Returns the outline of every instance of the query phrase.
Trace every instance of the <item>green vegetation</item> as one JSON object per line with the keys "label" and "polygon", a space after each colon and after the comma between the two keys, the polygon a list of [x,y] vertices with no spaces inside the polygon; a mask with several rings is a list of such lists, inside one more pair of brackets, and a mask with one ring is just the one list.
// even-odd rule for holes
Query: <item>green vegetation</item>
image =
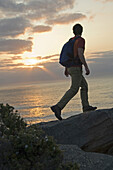
{"label": "green vegetation", "polygon": [[0,104],[0,169],[17,170],[69,170],[78,170],[78,167],[76,163],[74,165],[70,163],[66,164],[67,165],[62,164],[63,156],[61,151],[60,151],[53,138],[45,135],[43,131],[36,125],[31,126],[27,127],[27,123],[23,120],[18,113],[18,111],[15,111],[14,107],[11,106],[7,104],[6,105]]}

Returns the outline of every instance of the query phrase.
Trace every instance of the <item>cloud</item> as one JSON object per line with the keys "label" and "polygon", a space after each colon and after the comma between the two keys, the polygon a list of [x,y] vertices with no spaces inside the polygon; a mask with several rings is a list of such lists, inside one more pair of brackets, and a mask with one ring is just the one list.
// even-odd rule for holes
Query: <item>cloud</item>
{"label": "cloud", "polygon": [[37,14],[35,12],[42,14],[43,17],[44,15],[48,17],[48,14],[50,17],[50,14],[55,14],[62,10],[68,9],[72,9],[74,6],[75,0],[61,0],[63,1],[59,0],[54,1],[52,0],[41,0],[43,1],[35,0],[30,0],[32,1],[28,1],[28,4],[27,2],[26,7],[27,11],[28,9],[32,11],[31,13]]}
{"label": "cloud", "polygon": [[33,37],[28,37],[28,40],[33,40]]}
{"label": "cloud", "polygon": [[[31,69],[22,67],[24,66],[22,62],[21,61],[21,56],[14,56],[9,59],[0,61],[0,71],[1,69],[0,76],[0,84],[17,83],[38,81],[55,80],[59,80],[68,79],[64,76],[63,71],[64,73],[64,67],[62,67],[58,62],[50,62],[50,60],[48,60],[48,62],[43,63],[43,67],[44,65],[45,69],[38,68],[37,66]],[[103,51],[99,52],[96,52],[91,54],[89,61],[93,61],[93,63],[90,63],[89,66],[91,70],[91,77],[101,77],[103,76],[104,78],[113,75],[113,64],[112,60],[113,56],[113,51]],[[45,56],[46,59],[51,59],[55,57],[56,56],[57,58],[57,54],[49,56]],[[39,59],[43,59],[40,56],[36,58]],[[7,69],[3,69],[6,65]],[[18,63],[14,63],[16,62],[17,59],[18,61]],[[4,65],[3,63],[4,61]]]}
{"label": "cloud", "polygon": [[95,58],[98,62],[98,60],[104,58],[108,59],[109,58],[113,58],[113,51],[111,50],[109,51],[103,51],[95,52],[91,53],[89,61],[90,60],[94,60]]}
{"label": "cloud", "polygon": [[30,1],[30,4],[29,2],[28,6],[32,6],[34,10],[34,7],[36,10],[37,6],[41,8],[44,8],[46,10],[50,10],[50,8],[52,12],[54,10],[58,12],[59,10],[64,9],[62,10],[69,8],[73,8],[74,6],[75,0],[61,0],[63,1],[59,0],[54,1],[52,0],[41,0],[43,1],[32,0],[34,1]]}
{"label": "cloud", "polygon": [[94,19],[96,16],[96,14],[92,14],[94,15],[89,16],[89,21],[94,21]]}
{"label": "cloud", "polygon": [[11,60],[22,60],[22,57],[20,56],[15,56],[11,57]]}
{"label": "cloud", "polygon": [[52,24],[50,25],[57,24],[68,24],[78,20],[81,20],[86,18],[86,16],[80,13],[63,13],[65,14],[61,14],[57,16],[52,18],[51,20],[51,18],[46,21],[47,23],[48,24]]}
{"label": "cloud", "polygon": [[[15,0],[0,0],[0,12],[4,14],[2,17],[2,19],[0,21],[0,37],[8,37],[6,36],[14,37],[25,33],[26,29],[26,28],[30,27],[32,28],[33,27],[33,32],[36,33],[38,32],[39,33],[50,31],[52,30],[52,27],[48,25],[48,26],[43,25],[46,24],[48,24],[47,23],[51,25],[56,24],[67,24],[75,21],[78,20],[86,18],[86,16],[81,13],[67,13],[62,14],[62,12],[65,12],[68,8],[68,11],[72,9],[74,9],[73,8],[75,4],[75,0],[54,0],[56,1],[50,0],[27,0],[21,1]],[[30,24],[33,20],[40,21],[40,19],[43,24],[41,25],[34,25],[34,27]],[[8,16],[9,18],[6,17]]]}
{"label": "cloud", "polygon": [[0,8],[1,10],[6,12],[7,14],[7,11],[10,15],[10,13],[14,13],[15,11],[15,13],[20,12],[24,12],[25,6],[25,4],[23,3],[19,3],[15,0],[16,1],[12,0],[0,0]]}
{"label": "cloud", "polygon": [[91,70],[91,75],[94,76],[98,76],[96,77],[102,76],[106,77],[107,76],[112,76],[113,74],[113,51],[111,50],[109,51],[104,51],[92,53],[92,54],[88,60],[86,60],[90,62],[89,63]]}
{"label": "cloud", "polygon": [[[39,56],[34,59],[38,59],[36,60],[41,61],[42,64],[48,63],[51,62],[49,63],[54,62],[58,61],[56,62],[58,62],[59,54],[55,54],[53,55],[45,56],[43,57]],[[37,67],[39,65],[37,62]]]}
{"label": "cloud", "polygon": [[[64,11],[68,9],[69,10],[73,8],[75,4],[75,0],[54,0],[56,1],[50,0],[41,0],[43,1],[37,0],[29,0],[19,3],[18,1],[10,0],[0,0],[0,9],[4,12],[4,16],[6,17],[10,15],[14,16],[15,14],[15,17],[20,16],[30,20],[38,20],[36,21],[43,19],[43,22],[45,23],[49,22],[48,23],[52,20],[49,21],[48,18],[54,18],[55,21],[61,24],[61,22],[65,24],[66,23],[66,19],[67,17],[67,22],[68,24],[70,19],[71,20],[73,21],[72,22],[78,19],[81,19],[85,16],[82,14],[71,14],[65,13],[67,14],[60,14]],[[61,21],[58,20],[61,19]],[[64,16],[64,20],[63,18]],[[71,18],[72,16],[72,19]]]}
{"label": "cloud", "polygon": [[9,70],[11,71],[7,70],[4,70],[0,72],[0,85],[14,83],[21,83],[25,82],[42,81],[57,80],[61,80],[65,79],[64,75],[63,74],[63,70],[62,70],[63,68],[57,63],[46,63],[45,66],[45,70],[37,67],[31,69],[27,68],[20,68],[14,67],[16,68]]}
{"label": "cloud", "polygon": [[0,51],[1,53],[16,54],[20,54],[26,51],[30,51],[29,52],[32,50],[32,42],[31,41],[16,39],[1,39],[0,42]]}
{"label": "cloud", "polygon": [[[15,64],[17,63],[13,63],[11,64],[0,64],[0,68],[1,66],[3,68],[4,66],[5,70],[12,69],[19,67],[21,67],[25,65],[23,63],[19,63]],[[8,69],[6,69],[7,66]]]}
{"label": "cloud", "polygon": [[0,68],[2,69],[6,69],[10,70],[11,69],[19,66],[23,66],[24,64],[22,62],[22,57],[20,56],[13,56],[9,58],[5,57],[5,59],[0,59]]}
{"label": "cloud", "polygon": [[51,55],[43,57],[45,59],[51,59],[55,57],[59,57],[59,54],[53,54],[55,55]]}
{"label": "cloud", "polygon": [[[28,66],[25,64],[24,65],[24,61],[29,60],[29,57],[24,58],[20,56],[15,56],[17,55],[13,56],[12,55],[8,57],[6,56],[4,56],[4,57],[0,59],[0,71],[2,68],[2,71],[6,69],[7,70],[11,70],[16,68],[17,67],[25,68],[29,67],[30,65],[30,62]],[[31,64],[32,67],[33,65],[33,69],[35,67],[37,67],[41,65],[47,65],[45,64],[50,63],[51,66],[51,63],[55,63],[56,61],[58,64],[58,60],[59,54],[54,54],[56,55],[52,55],[43,57],[39,56],[37,57],[33,57],[31,58],[37,60],[37,64]]]}
{"label": "cloud", "polygon": [[74,6],[75,0],[61,0],[63,1],[59,0],[54,1],[52,0],[41,0],[43,1],[37,0],[30,0],[18,2],[17,0],[13,1],[15,0],[0,0],[0,9],[6,13],[4,14],[9,13],[11,15],[13,15],[15,12],[17,16],[18,14],[22,15],[23,15],[23,14],[33,19],[39,19],[43,17],[47,17],[46,18],[52,14],[54,15],[55,14],[62,10],[68,9],[72,9]]}
{"label": "cloud", "polygon": [[38,25],[34,27],[33,28],[32,32],[35,33],[39,33],[48,32],[52,30],[52,27],[50,26],[40,25]]}
{"label": "cloud", "polygon": [[26,28],[30,27],[31,24],[30,23],[27,19],[25,19],[22,17],[15,17],[17,18],[13,18],[1,19],[0,22],[0,37],[7,37],[11,36],[9,37],[14,37],[25,33]]}
{"label": "cloud", "polygon": [[39,56],[35,58],[38,60],[41,60],[42,58],[43,57]]}

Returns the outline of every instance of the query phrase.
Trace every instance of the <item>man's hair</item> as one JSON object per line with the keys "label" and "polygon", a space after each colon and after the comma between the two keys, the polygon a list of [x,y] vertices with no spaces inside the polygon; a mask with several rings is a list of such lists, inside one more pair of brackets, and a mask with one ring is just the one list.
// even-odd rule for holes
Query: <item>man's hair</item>
{"label": "man's hair", "polygon": [[83,27],[79,24],[75,24],[73,27],[73,33],[76,35],[81,35],[83,31]]}

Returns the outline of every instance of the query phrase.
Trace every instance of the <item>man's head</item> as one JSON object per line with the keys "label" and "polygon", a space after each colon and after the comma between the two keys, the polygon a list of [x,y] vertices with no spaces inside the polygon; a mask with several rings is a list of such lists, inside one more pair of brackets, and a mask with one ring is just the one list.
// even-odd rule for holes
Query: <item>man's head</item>
{"label": "man's head", "polygon": [[73,33],[76,35],[81,35],[83,31],[83,27],[79,24],[77,24],[73,26]]}

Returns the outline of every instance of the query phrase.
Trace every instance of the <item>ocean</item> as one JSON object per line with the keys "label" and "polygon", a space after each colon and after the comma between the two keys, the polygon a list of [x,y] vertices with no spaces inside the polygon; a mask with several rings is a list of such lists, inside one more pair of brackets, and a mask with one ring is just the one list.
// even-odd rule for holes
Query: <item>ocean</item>
{"label": "ocean", "polygon": [[[61,81],[50,82],[38,83],[18,85],[6,87],[0,87],[0,103],[6,104],[7,103],[14,107],[24,119],[29,124],[30,124],[49,121],[56,120],[55,116],[54,115],[50,109],[50,107],[58,102],[65,92],[69,89],[70,85],[70,81],[68,78],[67,80]],[[100,109],[113,108],[113,88],[112,90],[113,84],[113,78],[88,78],[87,81],[88,81],[89,89],[89,100],[91,105],[96,106]],[[80,92],[78,92],[78,93],[66,106],[63,110],[62,113],[62,117],[64,118],[81,113],[82,111],[80,96]]]}

